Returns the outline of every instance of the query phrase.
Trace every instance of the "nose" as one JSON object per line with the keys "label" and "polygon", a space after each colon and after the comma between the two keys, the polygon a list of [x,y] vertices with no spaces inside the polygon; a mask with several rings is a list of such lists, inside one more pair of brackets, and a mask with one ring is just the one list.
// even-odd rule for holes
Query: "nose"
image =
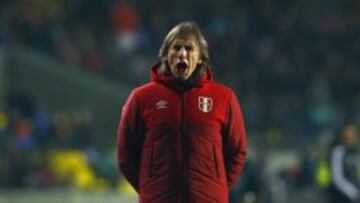
{"label": "nose", "polygon": [[187,54],[187,52],[185,48],[183,46],[179,51],[179,55],[181,59],[182,59],[186,58]]}

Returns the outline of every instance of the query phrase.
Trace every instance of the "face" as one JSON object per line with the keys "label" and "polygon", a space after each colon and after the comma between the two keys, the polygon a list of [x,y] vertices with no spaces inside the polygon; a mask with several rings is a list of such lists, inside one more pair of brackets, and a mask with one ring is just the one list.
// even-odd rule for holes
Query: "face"
{"label": "face", "polygon": [[172,73],[175,78],[183,80],[187,80],[194,72],[197,66],[197,65],[201,63],[200,58],[200,48],[197,41],[194,36],[190,35],[184,37],[179,37],[174,40],[170,46],[167,54],[166,59],[168,62],[169,67]]}
{"label": "face", "polygon": [[358,134],[356,127],[353,125],[349,125],[344,128],[342,136],[343,136],[343,139],[346,145],[351,146],[353,146],[357,144],[358,139],[358,135],[357,132]]}

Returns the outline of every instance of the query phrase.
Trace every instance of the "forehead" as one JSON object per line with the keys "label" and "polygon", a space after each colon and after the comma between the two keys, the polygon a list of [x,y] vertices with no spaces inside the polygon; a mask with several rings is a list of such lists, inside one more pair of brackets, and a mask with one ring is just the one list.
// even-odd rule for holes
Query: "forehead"
{"label": "forehead", "polygon": [[198,47],[199,46],[197,41],[196,37],[190,34],[183,36],[179,36],[175,37],[175,38],[172,43],[172,45],[182,44],[196,46]]}

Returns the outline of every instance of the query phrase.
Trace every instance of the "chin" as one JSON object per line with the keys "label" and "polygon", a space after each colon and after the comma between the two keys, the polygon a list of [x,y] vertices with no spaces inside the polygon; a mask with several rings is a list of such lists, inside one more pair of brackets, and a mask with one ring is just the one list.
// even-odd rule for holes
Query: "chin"
{"label": "chin", "polygon": [[185,81],[188,79],[184,77],[177,77],[176,79],[178,80]]}
{"label": "chin", "polygon": [[176,76],[177,81],[178,80],[185,81],[188,79],[186,76]]}

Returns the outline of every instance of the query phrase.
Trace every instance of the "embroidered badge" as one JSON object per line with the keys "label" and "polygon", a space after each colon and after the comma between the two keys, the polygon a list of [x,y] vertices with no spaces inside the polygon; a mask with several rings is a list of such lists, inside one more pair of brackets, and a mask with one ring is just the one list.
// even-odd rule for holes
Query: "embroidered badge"
{"label": "embroidered badge", "polygon": [[212,98],[200,96],[199,99],[198,103],[199,102],[198,106],[201,111],[205,113],[210,112],[212,110],[213,104],[213,100]]}

